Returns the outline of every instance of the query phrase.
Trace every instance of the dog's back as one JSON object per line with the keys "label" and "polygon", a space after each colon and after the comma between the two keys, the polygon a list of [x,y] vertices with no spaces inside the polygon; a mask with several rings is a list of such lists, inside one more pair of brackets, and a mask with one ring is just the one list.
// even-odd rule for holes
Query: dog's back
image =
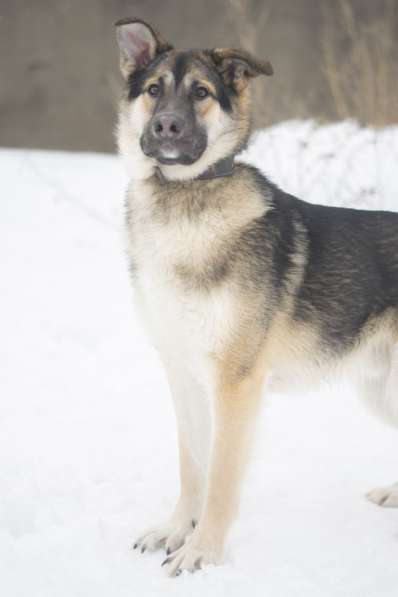
{"label": "dog's back", "polygon": [[327,207],[307,204],[301,201],[295,201],[308,235],[308,260],[305,276],[297,296],[296,317],[306,319],[316,312],[322,327],[322,335],[337,349],[349,348],[366,330],[368,325],[376,322],[378,318],[389,316],[394,312],[398,326],[398,214],[390,212],[374,212],[351,209]]}

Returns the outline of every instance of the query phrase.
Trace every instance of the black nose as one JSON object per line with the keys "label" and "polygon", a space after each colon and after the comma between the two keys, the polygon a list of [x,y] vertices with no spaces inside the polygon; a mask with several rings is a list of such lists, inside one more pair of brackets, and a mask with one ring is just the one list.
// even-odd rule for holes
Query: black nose
{"label": "black nose", "polygon": [[152,132],[155,137],[159,139],[177,139],[181,137],[183,133],[185,126],[185,120],[179,116],[171,113],[163,113],[155,117],[152,124]]}

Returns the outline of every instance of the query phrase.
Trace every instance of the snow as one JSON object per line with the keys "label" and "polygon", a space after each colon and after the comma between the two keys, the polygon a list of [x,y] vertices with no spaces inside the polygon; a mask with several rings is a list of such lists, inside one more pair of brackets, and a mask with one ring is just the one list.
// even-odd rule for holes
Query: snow
{"label": "snow", "polygon": [[[398,588],[398,509],[382,510],[362,497],[372,487],[398,481],[398,433],[367,414],[348,383],[299,395],[291,394],[266,396],[253,457],[244,487],[240,515],[230,535],[223,566],[169,580],[160,566],[164,554],[138,554],[129,549],[138,533],[169,516],[178,491],[176,436],[171,402],[162,368],[134,313],[123,238],[123,196],[127,178],[115,156],[2,149],[0,153],[1,196],[0,205],[0,331],[0,592],[7,597],[199,596],[340,597],[393,597]],[[283,188],[315,202],[398,210],[398,128],[374,131],[349,123],[319,127],[311,122],[291,122],[260,132],[244,157],[264,169]]]}

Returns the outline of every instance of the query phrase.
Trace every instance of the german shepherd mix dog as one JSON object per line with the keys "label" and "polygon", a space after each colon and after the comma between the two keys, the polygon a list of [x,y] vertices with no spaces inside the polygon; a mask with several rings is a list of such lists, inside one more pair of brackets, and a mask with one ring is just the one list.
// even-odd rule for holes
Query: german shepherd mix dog
{"label": "german shepherd mix dog", "polygon": [[[272,65],[238,49],[176,50],[140,19],[125,19],[117,22],[117,37],[121,54],[121,69],[127,83],[119,109],[118,144],[131,176],[127,196],[127,224],[135,300],[166,369],[176,411],[179,441],[181,488],[180,499],[170,520],[144,534],[134,545],[142,551],[165,547],[168,556],[164,563],[172,576],[220,561],[227,533],[237,510],[241,481],[258,412],[263,384],[273,372],[280,376],[300,374],[306,382],[322,375],[340,371],[342,364],[353,372],[366,399],[397,424],[398,418],[398,214],[327,207],[309,204],[280,190],[252,166],[234,162],[234,156],[247,144],[250,128],[250,82],[253,77],[272,74]],[[370,499],[383,506],[398,506],[398,484],[369,493]]]}

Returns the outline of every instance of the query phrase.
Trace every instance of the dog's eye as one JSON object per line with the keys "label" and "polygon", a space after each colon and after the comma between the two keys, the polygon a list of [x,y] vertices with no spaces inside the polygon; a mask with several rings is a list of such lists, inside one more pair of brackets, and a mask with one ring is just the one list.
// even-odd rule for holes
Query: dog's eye
{"label": "dog's eye", "polygon": [[160,92],[160,86],[156,84],[151,84],[148,88],[147,90],[150,96],[155,97],[159,96]]}
{"label": "dog's eye", "polygon": [[202,99],[206,98],[209,94],[209,92],[207,88],[203,86],[200,86],[196,88],[194,94],[197,99]]}

